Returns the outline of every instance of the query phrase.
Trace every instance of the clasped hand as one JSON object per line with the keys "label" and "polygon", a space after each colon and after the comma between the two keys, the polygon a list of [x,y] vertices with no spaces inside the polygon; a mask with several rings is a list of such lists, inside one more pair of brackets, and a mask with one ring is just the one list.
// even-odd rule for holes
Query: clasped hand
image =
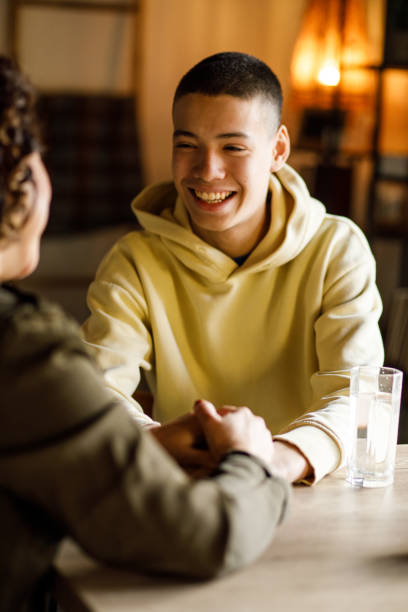
{"label": "clasped hand", "polygon": [[193,478],[206,477],[215,471],[222,456],[232,450],[239,450],[258,456],[267,464],[272,464],[274,449],[271,434],[262,418],[253,414],[247,407],[224,406],[217,410],[213,404],[204,400],[198,400],[195,404],[192,412],[160,426],[152,427],[150,431],[167,451]]}

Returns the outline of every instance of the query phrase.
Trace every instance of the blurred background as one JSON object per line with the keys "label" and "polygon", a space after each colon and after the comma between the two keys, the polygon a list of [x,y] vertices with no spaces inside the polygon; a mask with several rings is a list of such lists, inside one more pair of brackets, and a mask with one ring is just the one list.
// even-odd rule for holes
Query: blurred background
{"label": "blurred background", "polygon": [[191,0],[0,0],[0,52],[14,55],[40,92],[39,108],[44,121],[45,157],[54,187],[51,218],[44,240],[40,268],[26,284],[58,301],[81,323],[86,316],[86,289],[103,254],[119,236],[135,226],[129,202],[145,184],[170,177],[171,128],[170,110],[173,92],[181,76],[196,62],[215,51],[234,50],[252,53],[270,65],[280,79],[284,94],[284,121],[289,127],[293,147],[289,161],[304,177],[312,193],[323,201],[330,212],[351,217],[366,232],[377,261],[378,283],[385,307],[381,325],[387,348],[387,362],[408,369],[408,59],[408,0]]}

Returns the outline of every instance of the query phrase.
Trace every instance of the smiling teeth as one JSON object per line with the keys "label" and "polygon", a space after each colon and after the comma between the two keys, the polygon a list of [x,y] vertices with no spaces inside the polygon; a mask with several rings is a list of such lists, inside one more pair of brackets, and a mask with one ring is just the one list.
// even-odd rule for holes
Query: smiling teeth
{"label": "smiling teeth", "polygon": [[209,203],[215,203],[213,204],[219,203],[223,201],[233,193],[231,191],[227,192],[209,192],[211,193],[196,191],[195,189],[195,195],[200,199]]}

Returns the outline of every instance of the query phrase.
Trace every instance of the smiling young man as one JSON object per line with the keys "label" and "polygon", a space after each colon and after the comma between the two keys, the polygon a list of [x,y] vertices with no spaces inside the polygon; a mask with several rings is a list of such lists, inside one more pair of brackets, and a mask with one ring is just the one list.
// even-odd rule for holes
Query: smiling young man
{"label": "smiling young man", "polygon": [[290,145],[286,127],[278,124],[276,106],[259,95],[247,100],[227,95],[210,96],[192,92],[176,99],[173,113],[174,127],[173,174],[175,186],[187,209],[194,232],[207,243],[233,257],[245,255],[265,236],[269,220],[267,198],[270,173],[280,169],[288,156]]}
{"label": "smiling young man", "polygon": [[[375,284],[375,264],[365,238],[350,220],[327,214],[323,205],[311,197],[301,177],[285,163],[291,150],[287,129],[280,121],[282,98],[279,82],[269,67],[255,57],[239,53],[221,53],[202,60],[181,79],[174,96],[173,182],[149,186],[133,201],[133,209],[142,229],[125,236],[104,259],[87,296],[91,314],[84,327],[84,339],[95,348],[108,385],[126,401],[140,423],[154,425],[131,397],[138,385],[142,369],[154,400],[153,415],[161,424],[191,409],[195,399],[204,397],[222,411],[225,406],[247,406],[265,419],[275,440],[274,469],[291,481],[316,482],[343,462],[347,427],[347,378],[333,371],[346,371],[355,364],[382,364],[383,350],[377,322],[382,308]],[[197,448],[193,432],[156,423],[153,433],[182,465],[206,467],[206,454]]]}

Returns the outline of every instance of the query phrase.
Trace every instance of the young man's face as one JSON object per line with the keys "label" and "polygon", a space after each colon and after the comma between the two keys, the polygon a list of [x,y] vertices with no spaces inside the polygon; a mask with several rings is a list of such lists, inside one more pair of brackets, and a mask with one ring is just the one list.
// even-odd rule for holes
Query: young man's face
{"label": "young man's face", "polygon": [[278,170],[285,162],[289,152],[289,141],[286,128],[278,126],[274,106],[260,97],[242,99],[228,95],[210,96],[195,93],[183,96],[175,104],[173,113],[174,127],[173,158],[173,176],[176,187],[188,210],[194,231],[204,240],[234,256],[241,254],[240,250],[247,252],[263,237],[267,217],[266,200],[270,172]]}

